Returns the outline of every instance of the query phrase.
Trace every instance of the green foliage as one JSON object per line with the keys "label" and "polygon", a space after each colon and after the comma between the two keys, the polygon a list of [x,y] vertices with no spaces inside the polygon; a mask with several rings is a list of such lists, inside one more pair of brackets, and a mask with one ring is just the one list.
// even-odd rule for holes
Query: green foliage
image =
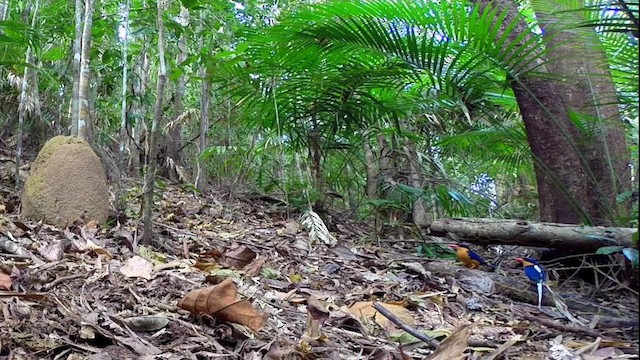
{"label": "green foliage", "polygon": [[597,249],[596,254],[601,255],[611,255],[617,253],[622,253],[630,262],[634,267],[639,267],[639,253],[638,249],[630,248],[622,246],[605,246]]}
{"label": "green foliage", "polygon": [[[463,1],[391,0],[354,1],[338,0],[308,5],[303,2],[249,0],[241,3],[186,0],[169,4],[165,13],[169,78],[173,82],[182,75],[188,79],[184,103],[187,109],[199,108],[200,67],[205,67],[214,87],[209,136],[211,146],[200,155],[214,181],[243,182],[263,190],[288,194],[289,202],[303,210],[329,192],[339,194],[326,200],[340,209],[355,203],[366,216],[378,209],[410,213],[414,202],[421,201],[437,216],[487,216],[529,218],[535,215],[536,200],[533,162],[515,98],[507,80],[522,77],[536,59],[530,49],[539,49],[543,42],[539,37],[497,36],[499,29],[511,30],[518,19],[508,20],[505,13],[490,7],[484,10]],[[127,102],[139,104],[143,111],[127,113],[130,124],[145,124],[155,99],[153,87],[157,71],[155,3],[131,0],[129,58],[122,59],[122,41],[119,37],[122,2],[104,1],[96,11],[93,29],[92,70],[97,142],[113,144],[119,127],[122,67],[126,61],[130,69],[139,68],[145,53],[151,61],[149,89],[135,94],[128,92]],[[0,89],[15,102],[18,92],[4,81],[6,72],[21,75],[27,44],[36,49],[40,90],[47,126],[66,117],[71,86],[70,65],[73,36],[73,1],[53,0],[42,6],[36,30],[20,21],[22,9],[13,6],[9,20],[0,23]],[[580,25],[599,29],[633,146],[632,155],[637,164],[638,74],[637,47],[625,32],[637,30],[627,16],[611,17],[596,6],[587,10]],[[378,162],[386,156],[392,159],[391,174],[380,174],[378,199],[366,199],[364,191],[369,163],[365,159],[364,144],[373,148]],[[322,179],[312,179],[310,150],[314,146],[320,147]],[[188,58],[178,63],[176,40],[185,34]],[[173,119],[172,86],[168,87],[164,117]],[[191,139],[200,130],[193,120],[183,127],[183,137]],[[190,10],[191,22],[185,26],[176,20],[182,5]],[[535,30],[534,9],[526,6],[523,11]],[[576,116],[574,121],[587,131],[592,120]],[[130,72],[129,88],[140,82],[140,73]],[[409,180],[409,171],[422,175],[419,185]],[[620,203],[630,200],[632,192],[619,195]],[[388,143],[385,155],[379,147],[380,138]],[[311,135],[317,135],[318,145],[310,142]],[[187,154],[199,152],[189,145]],[[485,174],[491,181],[478,181]],[[196,40],[203,36],[202,47]]]}
{"label": "green foliage", "polygon": [[418,254],[424,255],[426,258],[437,259],[456,259],[456,254],[452,250],[439,244],[427,243],[421,243],[417,249]]}

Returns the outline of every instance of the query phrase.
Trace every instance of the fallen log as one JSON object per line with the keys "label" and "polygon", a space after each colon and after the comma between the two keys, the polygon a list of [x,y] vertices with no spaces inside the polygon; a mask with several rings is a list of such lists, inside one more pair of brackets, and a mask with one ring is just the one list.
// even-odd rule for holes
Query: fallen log
{"label": "fallen log", "polygon": [[634,228],[625,228],[586,226],[567,224],[529,222],[522,220],[502,220],[479,218],[446,218],[433,221],[428,228],[430,235],[456,239],[456,241],[480,244],[505,245],[515,245],[556,249],[569,249],[576,251],[592,252],[601,247],[616,245],[628,247],[632,246],[632,233],[639,231]]}

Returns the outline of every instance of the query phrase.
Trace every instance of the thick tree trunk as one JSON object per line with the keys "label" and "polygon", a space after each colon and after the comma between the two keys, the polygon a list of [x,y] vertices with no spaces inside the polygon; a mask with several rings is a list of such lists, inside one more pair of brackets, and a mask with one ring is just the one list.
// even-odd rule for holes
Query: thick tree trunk
{"label": "thick tree trunk", "polygon": [[159,65],[154,116],[150,133],[148,159],[148,165],[146,168],[143,201],[143,217],[144,229],[142,242],[147,245],[151,243],[153,222],[154,189],[157,165],[157,146],[159,135],[159,130],[162,122],[163,112],[163,100],[166,81],[165,44],[165,39],[162,15],[163,16],[162,3],[158,1],[157,8],[158,46]]}
{"label": "thick tree trunk", "polygon": [[[584,94],[591,91],[583,81],[571,84],[548,79],[553,69],[559,77],[575,78],[576,69],[561,63],[554,65],[542,65],[545,59],[540,56],[542,49],[536,49],[530,54],[540,58],[522,70],[525,75],[513,80],[512,85],[525,125],[529,143],[534,157],[539,199],[541,221],[563,223],[610,224],[612,211],[615,207],[616,182],[603,180],[615,175],[621,179],[625,177],[626,172],[616,173],[629,155],[622,152],[626,146],[606,147],[600,142],[595,148],[609,150],[608,156],[615,160],[615,165],[610,168],[601,165],[603,161],[602,152],[592,150],[588,143],[616,140],[624,144],[616,127],[603,126],[604,135],[598,139],[590,139],[575,126],[570,117],[571,111],[583,109],[589,105],[593,95],[583,98]],[[513,41],[521,34],[531,33],[520,16],[515,3],[511,0],[475,0],[486,7],[491,3],[508,11],[507,20],[520,19],[508,38]],[[578,53],[573,50],[564,54],[561,49],[557,56],[581,57],[582,52]],[[570,46],[585,50],[586,43],[572,44],[563,43],[558,49]],[[505,30],[504,26],[499,32],[500,37]],[[606,119],[615,123],[618,119]],[[592,71],[591,64],[587,68]],[[611,84],[610,76],[607,81]]]}
{"label": "thick tree trunk", "polygon": [[518,245],[530,247],[540,247],[575,251],[592,252],[603,246],[631,246],[632,235],[638,229],[630,228],[613,228],[580,226],[567,224],[547,223],[534,223],[518,220],[473,219],[451,218],[446,218],[433,221],[429,227],[430,234],[436,236],[454,238],[458,241],[471,243],[484,244]]}
{"label": "thick tree trunk", "polygon": [[[590,133],[581,133],[578,146],[584,158],[583,166],[589,168],[593,172],[589,176],[589,198],[601,200],[594,202],[595,208],[590,214],[595,224],[609,224],[614,217],[627,215],[628,209],[624,206],[617,207],[616,198],[618,194],[631,188],[629,160],[629,153],[619,111],[616,91],[612,82],[605,51],[597,35],[592,28],[579,26],[586,19],[581,17],[581,13],[567,7],[571,2],[557,1],[556,14],[535,11],[548,41],[552,57],[547,65],[549,71],[560,78],[560,87],[564,89],[564,107],[566,112],[589,124],[591,128]],[[557,11],[567,11],[559,15]]]}
{"label": "thick tree trunk", "polygon": [[90,119],[90,99],[91,95],[90,82],[90,63],[92,24],[95,0],[87,0],[84,14],[81,47],[81,52],[78,103],[78,137],[79,137],[92,143],[92,139],[90,139],[91,129],[86,129],[92,125]]}
{"label": "thick tree trunk", "polygon": [[71,105],[71,127],[70,134],[74,136],[78,136],[79,103],[79,88],[81,68],[82,46],[83,20],[84,4],[83,0],[75,0],[75,36],[73,44],[73,52],[72,67],[73,79]]}

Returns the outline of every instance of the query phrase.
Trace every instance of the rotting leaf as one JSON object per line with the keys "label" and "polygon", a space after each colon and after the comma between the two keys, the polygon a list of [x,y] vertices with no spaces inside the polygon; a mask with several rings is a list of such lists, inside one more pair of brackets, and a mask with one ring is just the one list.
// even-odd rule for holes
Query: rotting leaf
{"label": "rotting leaf", "polygon": [[237,292],[236,284],[229,278],[215,286],[193,290],[178,302],[178,307],[191,312],[197,315],[202,314],[206,314],[214,316],[224,321],[236,323],[244,325],[257,332],[265,325],[269,315],[266,313],[255,310],[249,301],[241,299]]}
{"label": "rotting leaf", "polygon": [[134,277],[140,277],[145,279],[150,280],[152,276],[153,265],[145,259],[137,255],[127,260],[125,264],[119,269],[122,274],[129,278]]}
{"label": "rotting leaf", "polygon": [[236,248],[228,251],[224,254],[224,262],[227,266],[238,269],[242,268],[248,264],[256,258],[257,254],[252,250],[248,247],[244,245],[241,245]]}
{"label": "rotting leaf", "polygon": [[468,347],[468,339],[471,332],[471,325],[462,325],[453,331],[451,335],[446,338],[429,358],[431,360],[465,360],[467,357],[464,353]]}

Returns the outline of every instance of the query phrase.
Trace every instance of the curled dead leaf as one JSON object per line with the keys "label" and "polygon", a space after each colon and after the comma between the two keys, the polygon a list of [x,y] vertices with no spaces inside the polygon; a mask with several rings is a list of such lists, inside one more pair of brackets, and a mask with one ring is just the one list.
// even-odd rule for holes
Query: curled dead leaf
{"label": "curled dead leaf", "polygon": [[202,314],[206,314],[214,316],[221,320],[244,325],[257,332],[265,325],[269,315],[263,312],[257,311],[248,300],[239,298],[241,297],[237,294],[237,289],[232,279],[228,278],[217,285],[194,290],[190,292],[182,299],[178,303],[178,307],[191,312],[197,315]]}
{"label": "curled dead leaf", "polygon": [[241,269],[252,261],[258,255],[252,250],[245,245],[241,245],[237,247],[228,251],[224,255],[224,263],[228,266],[232,268]]}

